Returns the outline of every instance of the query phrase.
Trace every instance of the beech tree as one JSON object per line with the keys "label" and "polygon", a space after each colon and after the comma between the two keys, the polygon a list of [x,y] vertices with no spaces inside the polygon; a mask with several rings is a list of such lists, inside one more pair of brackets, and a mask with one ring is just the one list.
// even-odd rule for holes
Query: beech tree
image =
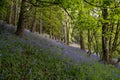
{"label": "beech tree", "polygon": [[27,5],[27,0],[22,0],[21,5],[19,17],[17,27],[16,35],[18,35],[22,37],[23,37],[24,33],[24,25],[26,16],[26,12],[27,8],[26,9]]}

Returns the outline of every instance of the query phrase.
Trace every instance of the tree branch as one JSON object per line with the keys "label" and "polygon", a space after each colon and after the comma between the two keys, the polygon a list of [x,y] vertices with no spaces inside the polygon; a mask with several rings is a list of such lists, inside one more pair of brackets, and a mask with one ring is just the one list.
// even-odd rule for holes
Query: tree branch
{"label": "tree branch", "polygon": [[60,4],[59,5],[68,15],[72,20],[73,18],[72,14],[71,16],[70,14],[60,1],[61,0],[58,0]]}
{"label": "tree branch", "polygon": [[[47,7],[57,5],[59,5],[59,3],[55,2],[41,1],[37,1],[36,3],[28,2],[29,3],[34,6],[37,7]],[[46,4],[47,4],[47,5],[46,6]]]}
{"label": "tree branch", "polygon": [[[101,8],[106,8],[104,6],[96,5],[91,3],[86,0],[83,1],[92,6],[93,6]],[[120,1],[118,4],[111,8],[109,9],[113,9],[118,8],[120,7]]]}
{"label": "tree branch", "polygon": [[57,4],[58,5],[60,3],[55,2],[43,1],[39,1],[37,2],[44,3],[52,4],[56,5]]}
{"label": "tree branch", "polygon": [[91,3],[86,0],[83,1],[87,3],[90,5],[97,7],[104,7],[102,6],[96,5]]}

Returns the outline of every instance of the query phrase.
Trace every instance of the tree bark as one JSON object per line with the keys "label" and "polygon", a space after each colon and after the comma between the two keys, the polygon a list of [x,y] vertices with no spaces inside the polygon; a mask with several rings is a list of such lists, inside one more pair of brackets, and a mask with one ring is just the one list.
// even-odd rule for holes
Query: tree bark
{"label": "tree bark", "polygon": [[112,62],[112,52],[113,54],[112,50],[113,52],[112,47],[113,37],[112,33],[114,32],[114,22],[111,22],[110,29],[110,34],[111,32],[109,39],[109,62]]}
{"label": "tree bark", "polygon": [[[56,39],[53,37],[55,37],[53,33],[53,28],[51,22],[50,25],[50,29],[49,34],[50,32],[50,38],[53,39],[51,38]],[[50,13],[49,17],[50,21],[52,18],[52,7],[50,7],[50,11],[49,15]]]}
{"label": "tree bark", "polygon": [[109,62],[109,40],[107,35],[108,31],[108,21],[106,21],[108,16],[108,10],[109,9],[105,8],[103,9],[102,10],[102,15],[104,20],[105,20],[102,24],[102,49],[103,51],[102,60],[106,62]]}
{"label": "tree bark", "polygon": [[17,25],[18,13],[18,0],[14,0],[14,23],[13,23],[15,27]]}
{"label": "tree bark", "polygon": [[120,26],[120,19],[118,19],[116,30],[115,35],[112,46],[112,52],[114,52],[117,47],[117,43],[119,38],[120,29],[119,24]]}
{"label": "tree bark", "polygon": [[43,22],[42,15],[42,11],[41,13],[40,22],[40,26],[39,33],[42,34],[43,32]]}
{"label": "tree bark", "polygon": [[68,22],[67,20],[66,25],[67,31],[66,29],[67,33],[66,36],[67,34],[67,44],[68,46],[70,42],[69,38],[70,40],[70,35],[69,37],[70,31],[69,32],[70,28],[68,24],[70,23],[68,23],[69,21]]}
{"label": "tree bark", "polygon": [[91,53],[91,32],[88,28],[88,55],[92,54]]}
{"label": "tree bark", "polygon": [[36,17],[37,11],[35,6],[34,16],[33,20],[33,24],[31,28],[31,32],[35,32],[36,30]]}
{"label": "tree bark", "polygon": [[21,5],[20,13],[18,22],[17,26],[16,35],[23,37],[24,35],[24,25],[25,21],[26,11],[27,10],[26,7],[27,4],[26,3],[27,0],[22,0]]}
{"label": "tree bark", "polygon": [[94,31],[93,35],[95,40],[95,48],[94,49],[96,54],[99,55],[100,52],[99,49],[98,45],[99,46],[97,35],[97,31]]}
{"label": "tree bark", "polygon": [[83,31],[80,31],[80,45],[81,49],[85,50],[84,40],[83,35]]}
{"label": "tree bark", "polygon": [[67,38],[67,22],[65,22],[64,29],[64,43],[67,44],[68,43]]}
{"label": "tree bark", "polygon": [[110,28],[110,32],[111,34],[109,40],[109,51],[111,54],[112,50],[112,44],[113,40],[112,42],[113,37],[112,39],[113,35],[112,34],[114,31],[114,22],[111,22]]}

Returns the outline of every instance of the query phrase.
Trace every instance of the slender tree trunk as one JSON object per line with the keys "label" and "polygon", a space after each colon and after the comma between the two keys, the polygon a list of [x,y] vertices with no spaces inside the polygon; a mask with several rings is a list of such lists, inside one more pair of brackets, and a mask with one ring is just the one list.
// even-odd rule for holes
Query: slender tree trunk
{"label": "slender tree trunk", "polygon": [[42,13],[41,11],[40,23],[40,28],[39,31],[41,35],[43,32],[43,22]]}
{"label": "slender tree trunk", "polygon": [[112,33],[114,32],[114,22],[111,22],[110,28],[110,32],[111,34],[109,38],[109,62],[112,62],[112,47],[113,37]]}
{"label": "slender tree trunk", "polygon": [[15,27],[17,25],[18,13],[18,0],[14,0],[14,23],[13,23]]}
{"label": "slender tree trunk", "polygon": [[116,31],[115,35],[112,46],[112,51],[115,51],[116,47],[117,49],[117,44],[119,37],[120,29],[119,25],[120,27],[120,18],[117,23]]}
{"label": "slender tree trunk", "polygon": [[97,35],[97,31],[94,31],[93,35],[95,40],[95,52],[98,56],[99,54],[99,48],[98,45],[99,47]]}
{"label": "slender tree trunk", "polygon": [[[9,5],[7,15],[6,20],[8,24],[12,24],[12,13],[13,7],[13,3]],[[10,1],[13,2],[12,0]]]}
{"label": "slender tree trunk", "polygon": [[70,38],[69,33],[70,35],[70,30],[69,32],[70,28],[68,24],[69,24],[69,21],[67,21],[66,23],[67,31],[67,35],[66,33],[67,37],[67,45],[69,45],[70,39],[69,41]]}
{"label": "slender tree trunk", "polygon": [[16,35],[23,37],[24,33],[24,25],[25,21],[26,11],[27,10],[26,7],[26,1],[28,0],[22,0],[21,5],[20,13],[18,22],[17,27]]}
{"label": "slender tree trunk", "polygon": [[112,39],[113,35],[112,34],[114,30],[114,22],[111,22],[110,29],[111,34],[109,40],[109,51],[111,54],[112,48],[112,41],[113,37]]}
{"label": "slender tree trunk", "polygon": [[80,31],[80,45],[81,49],[85,50],[84,40],[83,35],[83,31]]}
{"label": "slender tree trunk", "polygon": [[90,56],[91,52],[91,32],[88,28],[88,53]]}
{"label": "slender tree trunk", "polygon": [[[50,34],[50,38],[54,38],[55,40],[54,36],[55,37],[53,33],[53,30],[51,22],[50,24],[50,32],[49,30]],[[50,13],[49,17],[50,21],[52,18],[51,14],[52,16],[52,7],[50,7]]]}
{"label": "slender tree trunk", "polygon": [[62,38],[62,42],[65,43],[65,27],[63,23],[61,21],[62,25],[62,35],[63,33]]}
{"label": "slender tree trunk", "polygon": [[67,21],[64,26],[64,43],[68,44],[66,43],[68,43],[67,38],[67,25],[66,27],[67,23]]}
{"label": "slender tree trunk", "polygon": [[31,28],[31,32],[35,32],[36,30],[36,17],[37,11],[35,6],[34,16],[33,20],[33,24]]}
{"label": "slender tree trunk", "polygon": [[104,23],[103,21],[102,28],[102,49],[103,51],[102,60],[106,62],[109,62],[109,39],[107,35],[108,31],[108,22],[106,21],[108,16],[108,9],[104,8],[103,10],[102,8],[102,14],[103,18],[105,21]]}

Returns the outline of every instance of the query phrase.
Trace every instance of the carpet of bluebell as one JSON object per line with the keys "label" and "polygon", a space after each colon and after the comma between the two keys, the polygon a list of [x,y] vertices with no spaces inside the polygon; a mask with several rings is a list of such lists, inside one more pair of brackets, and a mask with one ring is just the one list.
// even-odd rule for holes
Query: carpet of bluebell
{"label": "carpet of bluebell", "polygon": [[120,80],[120,70],[111,65],[105,65],[98,62],[99,58],[99,57],[93,55],[89,57],[87,55],[85,51],[81,50],[78,48],[71,47],[51,39],[46,38],[41,35],[36,34],[38,33],[32,33],[28,31],[30,30],[25,30],[25,34],[22,38],[17,36],[14,34],[16,29],[16,27],[14,27],[5,23],[0,22],[0,29],[2,29],[0,33],[0,73],[0,80]]}

